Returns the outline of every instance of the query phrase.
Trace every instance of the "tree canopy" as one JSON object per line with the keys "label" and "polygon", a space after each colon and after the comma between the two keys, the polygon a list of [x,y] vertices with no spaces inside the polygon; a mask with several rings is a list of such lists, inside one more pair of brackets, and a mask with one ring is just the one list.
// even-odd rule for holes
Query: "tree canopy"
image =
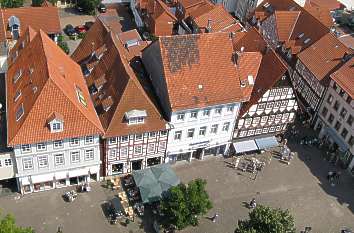
{"label": "tree canopy", "polygon": [[13,8],[22,7],[24,2],[24,0],[0,0],[1,6],[3,8]]}
{"label": "tree canopy", "polygon": [[178,229],[182,229],[190,225],[194,226],[198,225],[198,216],[206,214],[208,210],[212,208],[212,204],[207,193],[205,189],[206,181],[201,179],[197,179],[190,182],[186,185],[182,183],[175,187],[173,187],[169,190],[168,194],[163,197],[161,204],[161,208],[162,212],[166,217],[163,219],[167,222],[162,223],[167,226],[172,225],[176,226]]}
{"label": "tree canopy", "polygon": [[239,220],[237,230],[236,228],[235,233],[296,233],[294,219],[288,210],[275,209],[265,206],[259,205],[249,213],[249,220]]}
{"label": "tree canopy", "polygon": [[35,233],[35,231],[31,228],[30,227],[26,228],[16,226],[15,222],[15,218],[11,215],[7,215],[3,217],[1,215],[0,218],[0,233]]}
{"label": "tree canopy", "polygon": [[83,8],[83,11],[88,14],[94,15],[95,13],[96,8],[97,8],[100,3],[100,0],[78,0],[77,3],[78,6]]}

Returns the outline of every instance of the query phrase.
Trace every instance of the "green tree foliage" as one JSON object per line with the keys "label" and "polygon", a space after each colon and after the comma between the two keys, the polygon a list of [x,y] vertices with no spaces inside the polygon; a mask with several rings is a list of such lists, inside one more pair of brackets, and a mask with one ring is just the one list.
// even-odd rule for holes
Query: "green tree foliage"
{"label": "green tree foliage", "polygon": [[294,219],[292,215],[290,214],[288,210],[274,209],[266,206],[258,205],[253,211],[249,213],[249,220],[238,220],[238,227],[235,231],[235,233],[296,233]]}
{"label": "green tree foliage", "polygon": [[58,46],[67,54],[71,53],[70,52],[69,46],[68,46],[67,42],[63,41],[59,42],[58,41]]}
{"label": "green tree foliage", "polygon": [[1,6],[3,8],[13,8],[22,7],[24,2],[24,0],[0,0]]}
{"label": "green tree foliage", "polygon": [[7,215],[3,217],[0,216],[0,233],[35,233],[35,231],[31,228],[27,228],[17,227],[15,224],[15,220],[13,216],[11,215]]}
{"label": "green tree foliage", "polygon": [[188,185],[183,184],[183,183],[177,186],[170,189],[168,194],[162,199],[161,206],[162,213],[166,216],[165,221],[167,221],[162,224],[169,225],[175,225],[178,229],[182,229],[190,225],[194,226],[198,225],[198,216],[205,214],[208,210],[212,208],[212,204],[206,191],[205,192],[206,181],[201,179],[197,179],[188,183]]}
{"label": "green tree foliage", "polygon": [[82,7],[84,12],[91,15],[95,15],[96,9],[100,3],[100,0],[78,0],[77,3],[78,6]]}

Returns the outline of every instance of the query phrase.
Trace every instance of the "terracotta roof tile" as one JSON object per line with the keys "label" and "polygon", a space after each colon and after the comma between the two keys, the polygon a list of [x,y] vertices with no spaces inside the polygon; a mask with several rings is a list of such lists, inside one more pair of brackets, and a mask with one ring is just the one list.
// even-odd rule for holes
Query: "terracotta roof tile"
{"label": "terracotta roof tile", "polygon": [[298,57],[301,61],[320,82],[325,78],[332,72],[333,72],[336,67],[341,64],[344,54],[350,50],[340,42],[335,36],[330,33],[328,33],[320,39],[298,55]]}
{"label": "terracotta roof tile", "polygon": [[191,16],[195,18],[195,17],[199,17],[199,16],[208,12],[213,9],[214,9],[215,5],[208,0],[205,0],[198,3],[199,4],[192,6],[194,7],[188,7],[184,10],[186,11],[185,13],[186,17]]}
{"label": "terracotta roof tile", "polygon": [[330,27],[334,25],[334,22],[330,12],[331,11],[324,7],[319,7],[315,6],[305,5],[305,7],[304,8],[312,15],[316,18],[327,27]]}
{"label": "terracotta roof tile", "polygon": [[240,113],[241,116],[248,111],[251,106],[258,102],[265,92],[272,88],[287,70],[286,66],[278,56],[275,51],[270,48],[267,48],[267,44],[259,33],[256,29],[252,28],[239,40],[234,43],[234,48],[236,51],[240,51],[242,46],[245,52],[259,52],[262,58],[252,91],[250,100],[241,106]]}
{"label": "terracotta roof tile", "polygon": [[289,40],[290,37],[299,17],[301,13],[300,11],[275,11],[275,15],[277,26],[277,33],[280,41],[285,41]]}
{"label": "terracotta roof tile", "polygon": [[16,16],[20,20],[21,28],[26,30],[30,25],[36,32],[40,29],[48,34],[61,33],[61,29],[59,15],[57,7],[22,7],[20,8],[15,8],[1,9],[0,20],[0,41],[4,41],[6,38],[6,34],[8,23],[8,19],[12,16]]}
{"label": "terracotta roof tile", "polygon": [[[27,144],[73,137],[101,134],[103,130],[91,101],[79,66],[66,55],[43,31],[39,31],[33,40],[24,47],[20,52],[14,63],[8,69],[7,89],[8,123],[8,144],[12,146],[20,144]],[[47,124],[47,120],[51,117],[53,113],[60,114],[64,120],[64,128],[63,132],[55,133],[51,133]],[[18,120],[16,120],[16,115],[20,115],[20,109],[23,105],[23,116]],[[14,82],[15,78],[20,72],[21,76]],[[82,95],[83,102],[79,100],[78,95]],[[17,93],[21,93],[19,97],[16,100]]]}
{"label": "terracotta roof tile", "polygon": [[[136,33],[117,34],[109,30],[99,18],[88,32],[73,55],[74,60],[84,65],[91,53],[89,48],[92,44],[96,47],[106,46],[107,50],[94,67],[91,73],[86,79],[87,86],[91,92],[91,96],[102,124],[105,131],[104,137],[108,137],[153,131],[162,130],[166,129],[165,122],[156,106],[154,97],[152,93],[150,84],[142,77],[138,78],[129,64],[129,52],[126,51],[123,41]],[[134,109],[144,110],[148,113],[144,124],[128,125],[124,116],[126,112]],[[98,88],[97,83],[103,83],[102,87]],[[101,82],[104,75],[105,82]]]}
{"label": "terracotta roof tile", "polygon": [[[140,57],[141,55],[141,51],[150,44],[150,41],[145,41],[141,39],[140,35],[136,29],[132,30],[131,30],[124,32],[118,34],[118,37],[123,45],[124,45],[128,53],[127,57],[128,59],[129,60],[133,58],[134,57]],[[128,45],[130,41],[131,45],[132,46]]]}
{"label": "terracotta roof tile", "polygon": [[249,97],[243,95],[243,91],[240,85],[240,74],[237,69],[236,65],[233,61],[233,53],[232,42],[228,33],[205,33],[203,34],[194,34],[162,37],[143,51],[143,59],[145,53],[150,53],[158,59],[162,67],[169,97],[170,105],[172,110],[180,110],[188,108],[201,107],[224,103],[247,101]]}
{"label": "terracotta roof tile", "polygon": [[352,99],[354,99],[354,57],[348,61],[339,69],[331,75],[331,77],[341,88],[345,90]]}
{"label": "terracotta roof tile", "polygon": [[205,0],[178,0],[178,4],[179,3],[186,9],[191,7],[205,2]]}
{"label": "terracotta roof tile", "polygon": [[328,10],[335,10],[340,8],[341,7],[341,3],[339,1],[335,0],[307,0],[305,3],[305,7],[309,6],[312,7],[319,7],[324,8]]}

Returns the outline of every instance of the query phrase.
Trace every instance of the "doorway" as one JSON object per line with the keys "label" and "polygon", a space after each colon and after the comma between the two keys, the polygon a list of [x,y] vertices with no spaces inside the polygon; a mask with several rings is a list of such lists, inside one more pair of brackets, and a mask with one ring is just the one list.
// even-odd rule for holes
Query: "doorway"
{"label": "doorway", "polygon": [[137,161],[133,161],[131,162],[132,168],[132,170],[141,170],[142,168],[142,161],[144,160],[135,160]]}

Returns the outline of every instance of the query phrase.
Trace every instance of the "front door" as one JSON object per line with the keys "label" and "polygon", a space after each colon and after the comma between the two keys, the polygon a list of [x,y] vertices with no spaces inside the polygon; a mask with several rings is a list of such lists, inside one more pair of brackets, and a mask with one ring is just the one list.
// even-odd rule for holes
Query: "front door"
{"label": "front door", "polygon": [[199,159],[201,159],[201,155],[203,150],[202,148],[198,148],[197,150],[192,153],[192,158]]}

